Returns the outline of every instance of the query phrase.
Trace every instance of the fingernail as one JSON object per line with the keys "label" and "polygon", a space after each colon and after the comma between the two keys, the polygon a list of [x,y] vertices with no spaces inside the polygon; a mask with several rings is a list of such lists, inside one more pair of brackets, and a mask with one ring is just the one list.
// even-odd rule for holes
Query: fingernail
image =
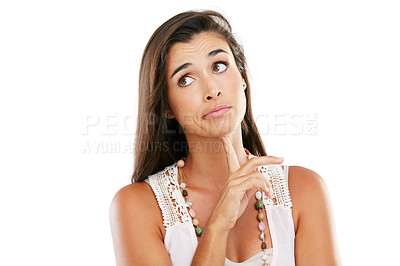
{"label": "fingernail", "polygon": [[281,160],[282,159],[283,160],[285,158],[281,157],[278,157],[276,158]]}

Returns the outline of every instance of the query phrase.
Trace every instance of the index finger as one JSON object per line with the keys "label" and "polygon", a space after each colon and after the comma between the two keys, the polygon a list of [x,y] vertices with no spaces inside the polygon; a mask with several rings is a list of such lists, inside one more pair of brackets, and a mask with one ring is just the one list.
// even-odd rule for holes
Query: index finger
{"label": "index finger", "polygon": [[237,171],[240,167],[237,157],[237,156],[231,143],[228,137],[226,136],[221,137],[221,138],[227,157],[228,168],[229,176],[233,173]]}
{"label": "index finger", "polygon": [[269,156],[260,156],[258,157],[254,157],[249,160],[244,164],[242,166],[238,171],[238,175],[244,175],[256,170],[261,166],[271,164],[280,164],[285,160],[281,157]]}

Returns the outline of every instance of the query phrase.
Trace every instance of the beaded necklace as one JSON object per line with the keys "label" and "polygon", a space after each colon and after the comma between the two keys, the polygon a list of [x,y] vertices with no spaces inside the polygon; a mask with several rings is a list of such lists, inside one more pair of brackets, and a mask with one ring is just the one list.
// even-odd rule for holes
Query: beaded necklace
{"label": "beaded necklace", "polygon": [[[185,179],[181,169],[185,166],[185,157],[177,161],[178,171],[178,179],[179,185],[182,190],[182,195],[186,198],[185,204],[188,209],[189,214],[192,218],[192,223],[195,228],[196,235],[200,237],[204,230],[199,224],[199,220],[195,218],[196,214],[192,207],[192,202],[190,201],[188,192],[186,188]],[[265,233],[265,225],[263,221],[265,218],[265,207],[263,203],[261,190],[257,190],[255,196],[257,200],[255,206],[258,212],[257,217],[259,222],[258,227],[261,232],[259,236],[262,242],[261,244],[261,248],[264,253],[261,258],[263,262],[263,266],[267,266],[266,262],[268,258],[266,251],[267,245],[265,241],[266,234]],[[249,159],[250,152],[246,149],[245,150],[246,154],[248,159]]]}

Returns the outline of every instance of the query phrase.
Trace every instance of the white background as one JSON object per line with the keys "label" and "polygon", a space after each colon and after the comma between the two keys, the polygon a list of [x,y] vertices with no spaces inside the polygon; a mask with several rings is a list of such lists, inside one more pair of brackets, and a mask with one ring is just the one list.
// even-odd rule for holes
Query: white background
{"label": "white background", "polygon": [[[268,154],[285,157],[285,164],[304,166],[319,173],[327,183],[333,204],[341,257],[344,265],[398,265],[399,216],[395,216],[398,206],[399,175],[397,167],[399,143],[398,99],[400,65],[399,8],[397,1],[206,1],[202,4],[191,4],[187,1],[144,2],[139,4],[132,1],[2,1],[0,5],[0,86],[1,130],[0,237],[0,265],[114,265],[114,256],[108,217],[108,209],[112,198],[118,189],[130,183],[133,166],[133,153],[127,148],[133,143],[137,108],[137,88],[140,59],[145,45],[155,29],[171,16],[186,10],[212,8],[226,15],[245,48],[251,75],[254,111]],[[315,125],[308,131],[309,117]]]}

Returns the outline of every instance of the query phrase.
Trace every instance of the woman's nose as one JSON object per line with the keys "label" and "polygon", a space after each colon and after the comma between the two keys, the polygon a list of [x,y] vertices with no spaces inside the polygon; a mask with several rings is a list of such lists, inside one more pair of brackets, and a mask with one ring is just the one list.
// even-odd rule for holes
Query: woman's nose
{"label": "woman's nose", "polygon": [[212,99],[217,97],[221,95],[221,91],[217,89],[214,89],[214,90],[207,92],[205,99],[206,100],[212,100]]}

